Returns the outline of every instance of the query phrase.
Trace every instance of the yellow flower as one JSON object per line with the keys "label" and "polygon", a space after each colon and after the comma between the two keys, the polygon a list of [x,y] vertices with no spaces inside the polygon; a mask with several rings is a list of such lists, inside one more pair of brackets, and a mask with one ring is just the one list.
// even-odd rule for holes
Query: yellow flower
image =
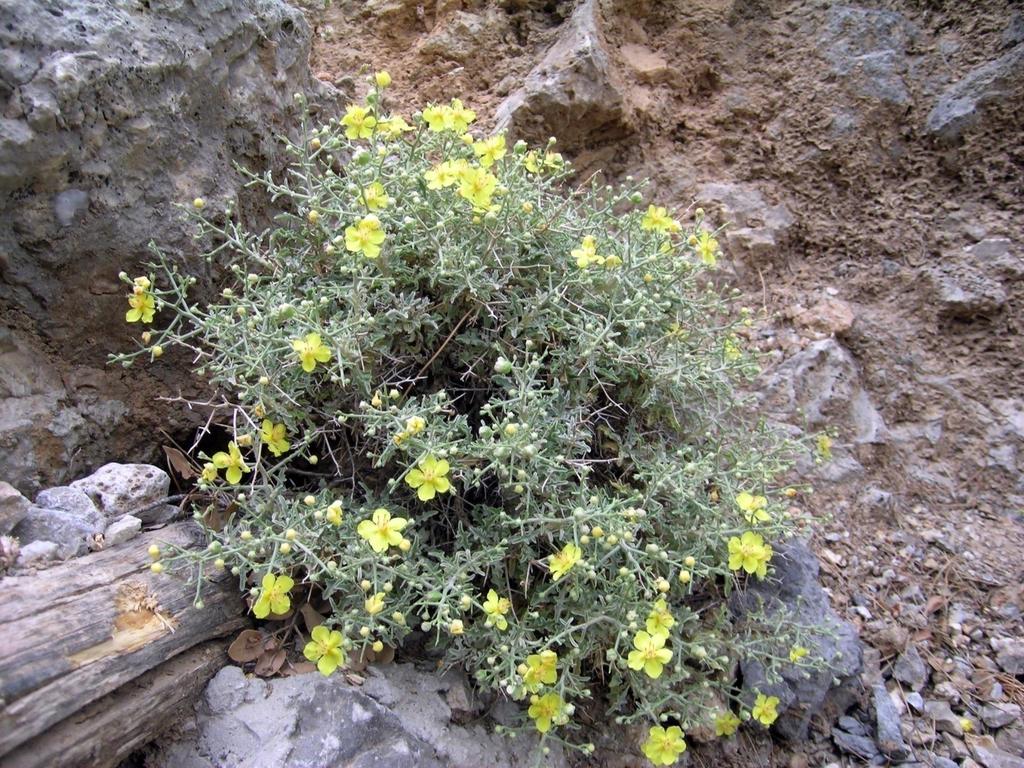
{"label": "yellow flower", "polygon": [[418,434],[424,430],[426,426],[426,420],[418,416],[414,416],[407,419],[406,422],[405,431],[410,435],[414,435]]}
{"label": "yellow flower", "polygon": [[506,154],[506,143],[504,134],[500,134],[472,144],[474,152],[479,159],[480,165],[485,168],[489,168]]}
{"label": "yellow flower", "polygon": [[356,105],[349,105],[340,123],[346,127],[346,137],[350,139],[364,139],[370,137],[377,122],[371,111],[364,107]]}
{"label": "yellow flower", "polygon": [[392,518],[389,512],[383,508],[379,508],[373,512],[372,519],[362,520],[357,527],[357,533],[368,542],[375,552],[382,553],[386,551],[389,546],[398,546],[402,540],[401,531],[407,526],[407,520],[403,518]]}
{"label": "yellow flower", "polygon": [[316,662],[318,670],[325,676],[331,675],[342,663],[343,657],[342,653],[343,637],[340,631],[332,631],[323,625],[318,625],[311,630],[311,640],[304,646],[304,656],[310,661]]}
{"label": "yellow flower", "polygon": [[523,684],[529,692],[536,692],[543,684],[552,685],[557,681],[557,653],[551,650],[545,650],[538,654],[528,655],[526,661],[526,670],[523,674]]}
{"label": "yellow flower", "polygon": [[553,581],[557,581],[570,571],[576,563],[580,561],[582,554],[581,550],[577,545],[570,543],[565,545],[560,552],[549,556],[549,567]]}
{"label": "yellow flower", "polygon": [[236,443],[232,441],[228,445],[228,452],[217,452],[211,458],[213,464],[216,469],[226,469],[225,477],[228,483],[233,484],[238,484],[241,480],[243,474],[251,471],[242,458],[241,453]]}
{"label": "yellow flower", "polygon": [[381,250],[380,246],[386,238],[386,234],[383,229],[378,218],[373,214],[369,214],[354,225],[348,226],[345,231],[345,237],[346,249],[351,252],[358,253],[362,252],[366,258],[374,259],[378,258]]}
{"label": "yellow flower", "polygon": [[428,189],[440,189],[448,187],[460,182],[463,172],[469,169],[468,163],[462,159],[450,161],[444,161],[423,174],[428,183]]}
{"label": "yellow flower", "polygon": [[672,659],[672,651],[664,647],[667,637],[663,635],[652,635],[644,631],[638,631],[634,638],[633,644],[635,649],[628,654],[627,663],[629,668],[637,671],[642,670],[650,677],[656,679],[660,677],[664,666]]}
{"label": "yellow flower", "polygon": [[389,200],[383,186],[378,182],[374,182],[367,187],[363,189],[363,200],[368,210],[373,211],[381,210],[387,207]]}
{"label": "yellow flower", "polygon": [[304,339],[297,339],[292,341],[293,350],[297,353],[302,367],[305,372],[313,372],[317,363],[327,363],[331,358],[332,354],[330,349],[322,343],[321,336],[317,333],[308,333]]}
{"label": "yellow flower", "polygon": [[726,711],[716,716],[714,724],[716,735],[720,737],[728,737],[735,733],[741,723],[740,718],[730,711]]}
{"label": "yellow flower", "polygon": [[540,733],[547,733],[553,725],[562,725],[568,722],[565,703],[560,695],[552,691],[542,696],[534,696],[531,700],[531,704],[528,710],[528,714],[535,722],[535,726]]}
{"label": "yellow flower", "polygon": [[405,481],[411,488],[416,489],[418,498],[422,501],[428,501],[433,499],[437,493],[444,493],[450,491],[450,481],[446,476],[450,469],[448,461],[441,459],[437,459],[432,456],[427,456],[419,462],[417,468],[410,470],[406,476]]}
{"label": "yellow flower", "polygon": [[777,705],[780,703],[778,697],[772,696],[766,697],[764,694],[758,693],[752,712],[752,717],[765,726],[769,726],[778,718]]}
{"label": "yellow flower", "polygon": [[218,479],[218,469],[216,465],[212,463],[205,463],[201,475],[201,480],[207,483],[212,483]]}
{"label": "yellow flower", "polygon": [[966,717],[959,718],[959,722],[964,733],[973,733],[975,728],[974,727],[974,723],[971,719]]}
{"label": "yellow flower", "polygon": [[650,205],[641,221],[641,229],[648,231],[653,231],[662,234],[679,232],[682,226],[669,215],[666,208]]}
{"label": "yellow flower", "polygon": [[392,79],[389,73],[385,69],[374,73],[374,81],[378,88],[383,89],[388,87],[392,83]]}
{"label": "yellow flower", "polygon": [[648,739],[642,746],[643,754],[656,766],[667,766],[676,763],[679,757],[686,749],[686,745],[681,728],[677,725],[666,728],[659,726],[652,726],[649,731]]}
{"label": "yellow flower", "polygon": [[832,459],[832,450],[833,442],[831,438],[828,434],[821,434],[817,439],[817,450],[821,460],[828,461]]}
{"label": "yellow flower", "polygon": [[325,518],[328,523],[335,526],[340,526],[342,519],[342,503],[336,500],[327,507]]}
{"label": "yellow flower", "polygon": [[438,106],[432,105],[423,110],[422,115],[430,130],[434,132],[441,132],[445,130],[450,121],[450,108],[443,106]]}
{"label": "yellow flower", "polygon": [[460,181],[459,194],[473,205],[474,209],[485,210],[490,207],[492,196],[497,186],[498,181],[496,177],[484,169],[469,167],[460,174]]}
{"label": "yellow flower", "polygon": [[469,126],[476,118],[476,113],[472,110],[464,107],[460,99],[454,98],[452,101],[445,118],[446,122],[446,127],[460,134],[464,133],[468,130]]}
{"label": "yellow flower", "polygon": [[454,636],[460,636],[464,634],[465,629],[464,622],[461,620],[456,619],[451,622],[449,626],[449,632]]}
{"label": "yellow flower", "polygon": [[702,262],[706,265],[712,267],[716,266],[719,249],[718,241],[706,230],[701,232],[694,247]]}
{"label": "yellow flower", "polygon": [[807,648],[799,646],[793,646],[790,651],[789,658],[792,663],[797,663],[808,655],[809,651]]}
{"label": "yellow flower", "polygon": [[731,537],[728,542],[729,556],[729,568],[733,570],[743,570],[749,574],[755,574],[760,580],[765,577],[767,570],[767,564],[773,553],[771,546],[765,543],[761,535],[748,531],[743,533],[741,537]]}
{"label": "yellow flower", "polygon": [[739,345],[738,339],[734,336],[729,336],[723,343],[723,354],[726,359],[732,361],[739,359],[742,355],[742,351]]}
{"label": "yellow flower", "polygon": [[152,322],[155,312],[155,298],[148,290],[150,283],[149,279],[145,277],[135,278],[132,295],[128,297],[129,309],[126,313],[125,318],[128,323],[141,322],[148,323]]}
{"label": "yellow flower", "polygon": [[594,237],[588,235],[583,238],[580,247],[572,250],[571,255],[576,261],[577,266],[582,269],[587,269],[591,264],[602,265],[605,261],[605,257],[596,253],[596,242]]}
{"label": "yellow flower", "polygon": [[500,631],[506,630],[508,626],[508,622],[505,616],[509,611],[511,607],[510,599],[499,597],[495,590],[491,589],[488,593],[486,601],[483,604],[482,608],[487,617],[485,624],[488,626],[494,626]]}
{"label": "yellow flower", "polygon": [[750,525],[770,520],[770,516],[766,510],[767,502],[766,497],[759,495],[753,495],[744,491],[736,496],[736,504],[743,513],[744,517]]}
{"label": "yellow flower", "polygon": [[364,601],[364,607],[367,613],[373,616],[383,611],[385,603],[385,593],[381,592],[378,592]]}
{"label": "yellow flower", "polygon": [[291,606],[289,592],[295,586],[292,578],[286,575],[275,576],[269,572],[263,578],[259,597],[253,606],[253,613],[256,618],[263,619],[272,613],[276,615],[287,613]]}
{"label": "yellow flower", "polygon": [[658,635],[668,636],[670,629],[675,625],[675,620],[668,608],[665,599],[660,599],[655,602],[652,610],[648,616],[646,622],[647,631],[653,636]]}
{"label": "yellow flower", "polygon": [[403,133],[414,129],[399,115],[395,115],[378,121],[375,129],[380,133],[391,139],[396,139]]}
{"label": "yellow flower", "polygon": [[524,164],[528,171],[535,174],[539,173],[543,170],[557,170],[561,168],[564,162],[560,153],[552,152],[546,152],[543,161],[539,161],[537,153],[531,150],[525,157]]}
{"label": "yellow flower", "polygon": [[261,426],[261,441],[266,444],[271,452],[275,456],[279,456],[290,448],[290,444],[286,437],[286,428],[284,424],[275,424],[269,419],[263,419]]}

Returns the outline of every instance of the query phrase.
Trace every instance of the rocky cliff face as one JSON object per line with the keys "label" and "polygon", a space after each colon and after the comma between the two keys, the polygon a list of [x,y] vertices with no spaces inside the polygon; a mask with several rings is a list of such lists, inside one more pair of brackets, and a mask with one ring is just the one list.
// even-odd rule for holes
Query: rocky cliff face
{"label": "rocky cliff face", "polygon": [[[116,276],[121,269],[137,274],[151,240],[184,261],[194,256],[189,230],[175,207],[199,195],[221,202],[235,197],[240,185],[234,162],[261,170],[278,165],[280,133],[296,128],[293,93],[315,91],[312,98],[330,102],[331,96],[310,76],[308,66],[311,31],[302,14],[281,0],[84,0],[72,4],[48,0],[28,0],[0,5],[0,303],[0,476],[27,492],[79,475],[110,457],[151,458],[157,424],[174,432],[182,414],[155,401],[189,385],[173,362],[144,370],[107,367],[107,354],[129,346],[134,329],[123,322],[124,291]],[[262,211],[249,209],[243,194],[237,205],[256,219]]]}

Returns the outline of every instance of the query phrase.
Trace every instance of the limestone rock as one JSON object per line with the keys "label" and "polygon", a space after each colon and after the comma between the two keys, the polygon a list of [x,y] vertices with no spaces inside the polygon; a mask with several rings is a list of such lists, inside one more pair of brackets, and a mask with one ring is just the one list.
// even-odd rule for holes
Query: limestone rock
{"label": "limestone rock", "polygon": [[508,96],[496,109],[496,122],[498,130],[507,129],[516,138],[543,144],[550,135],[558,136],[559,148],[571,151],[587,148],[625,135],[628,131],[624,116],[623,97],[615,81],[610,58],[600,31],[597,0],[583,0],[564,24],[558,37],[539,64],[531,71],[522,87]]}
{"label": "limestone rock", "polygon": [[886,689],[882,683],[878,682],[873,686],[872,693],[876,725],[876,741],[883,754],[893,760],[904,760],[911,754],[900,732],[900,718]]}
{"label": "limestone rock", "polygon": [[471,57],[479,48],[486,32],[487,22],[485,18],[478,14],[458,10],[452,18],[442,22],[420,46],[420,53],[429,56],[435,56],[458,61],[464,61]]}
{"label": "limestone rock", "polygon": [[24,518],[31,504],[17,489],[5,482],[0,481],[0,535],[7,535]]}
{"label": "limestone rock", "polygon": [[709,183],[701,187],[696,194],[696,199],[720,225],[727,225],[724,236],[729,255],[738,262],[733,265],[742,273],[744,265],[763,263],[770,260],[788,244],[789,234],[796,220],[785,203],[772,204],[767,201],[761,189],[753,185],[732,183]]}
{"label": "limestone rock", "polygon": [[626,43],[621,46],[619,53],[625,63],[637,76],[642,82],[653,84],[664,82],[670,78],[672,73],[667,61],[662,55],[644,46],[634,43]]}
{"label": "limestone rock", "polygon": [[[364,686],[354,688],[339,674],[327,679],[317,673],[267,681],[247,677],[237,667],[226,667],[211,680],[197,709],[195,724],[176,740],[161,742],[150,765],[154,768],[236,768],[257,764],[263,768],[329,768],[354,767],[403,768],[407,766],[473,768],[484,765],[507,768],[530,765],[530,739],[501,739],[478,723],[462,726],[451,723],[451,712],[440,693],[448,688],[441,677],[417,671],[410,664],[367,669]],[[566,765],[556,749],[546,760],[553,766]]]}
{"label": "limestone rock", "polygon": [[[741,617],[763,602],[766,611],[807,626],[814,625],[826,627],[829,634],[816,635],[806,644],[811,655],[824,660],[826,668],[805,678],[805,670],[794,667],[783,669],[781,683],[768,685],[763,667],[756,661],[742,661],[743,695],[753,701],[755,690],[777,696],[780,700],[780,716],[774,728],[785,738],[801,739],[806,737],[811,719],[822,714],[832,718],[850,705],[857,677],[861,669],[861,648],[855,629],[836,615],[818,580],[819,567],[817,559],[801,541],[791,541],[779,545],[772,560],[774,574],[763,582],[750,581],[745,590],[733,594],[729,604],[735,615]],[[839,686],[833,685],[833,677],[840,681]]]}
{"label": "limestone rock", "polygon": [[1024,758],[1002,751],[992,737],[987,735],[967,735],[967,742],[976,760],[987,768],[1024,768]]}
{"label": "limestone rock", "polygon": [[116,277],[121,269],[139,275],[151,239],[182,265],[197,255],[191,227],[174,206],[202,194],[212,215],[229,200],[256,222],[265,218],[265,204],[250,199],[232,163],[238,162],[260,172],[282,166],[285,158],[276,136],[295,129],[293,93],[307,92],[313,101],[330,105],[334,96],[310,78],[308,60],[311,31],[302,13],[282,0],[221,0],[197,3],[124,0],[86,0],[55,5],[47,0],[0,4],[0,242],[3,248],[0,313],[22,319],[15,328],[0,328],[0,475],[26,492],[64,482],[113,454],[132,461],[156,456],[152,426],[178,406],[160,403],[157,396],[185,389],[184,366],[126,371],[107,365],[107,353],[127,349],[138,330],[124,324],[125,290]]}
{"label": "limestone rock", "polygon": [[1024,639],[995,639],[990,643],[997,654],[996,660],[1000,667],[1007,673],[1013,675],[1024,675]]}
{"label": "limestone rock", "polygon": [[898,681],[906,685],[913,691],[920,691],[928,680],[928,669],[916,647],[912,645],[905,650],[898,658],[893,668],[893,677]]}
{"label": "limestone rock", "polygon": [[104,534],[104,545],[109,548],[123,543],[130,540],[140,533],[142,525],[142,521],[137,517],[130,515],[124,515],[109,525]]}
{"label": "limestone rock", "polygon": [[925,126],[928,132],[944,143],[953,143],[959,140],[965,132],[980,124],[987,108],[1010,95],[1015,89],[1019,90],[1024,79],[1024,43],[1020,43],[999,58],[978,66],[957,82],[949,86],[939,97],[927,118]]}
{"label": "limestone rock", "polygon": [[1005,703],[996,703],[986,704],[981,707],[979,711],[979,715],[983,723],[990,728],[996,729],[1002,728],[1015,722],[1019,722],[1021,717],[1021,707],[1017,704]]}
{"label": "limestone rock", "polygon": [[31,506],[23,520],[16,526],[13,532],[23,544],[41,541],[52,542],[57,545],[59,558],[65,558],[85,554],[89,548],[89,539],[103,532],[103,522],[81,517],[71,512]]}
{"label": "limestone rock", "polygon": [[18,567],[26,568],[38,566],[45,563],[59,559],[60,556],[59,547],[55,542],[41,540],[28,543],[20,548],[16,563]]}
{"label": "limestone rock", "polygon": [[85,491],[67,486],[59,486],[41,491],[36,498],[36,506],[53,510],[60,510],[89,521],[98,527],[102,527],[105,518],[97,506]]}
{"label": "limestone rock", "polygon": [[849,435],[855,443],[885,443],[888,438],[888,431],[880,413],[876,409],[861,379],[859,367],[850,352],[833,338],[816,341],[780,365],[764,377],[762,389],[765,405],[782,418],[792,418],[796,413],[812,430],[838,426],[842,435]]}
{"label": "limestone rock", "polygon": [[160,506],[155,509],[145,509],[168,496],[170,477],[160,468],[151,465],[108,463],[86,478],[73,482],[70,487],[88,495],[108,520],[130,513],[136,516],[144,523],[154,522],[154,516],[161,514]]}

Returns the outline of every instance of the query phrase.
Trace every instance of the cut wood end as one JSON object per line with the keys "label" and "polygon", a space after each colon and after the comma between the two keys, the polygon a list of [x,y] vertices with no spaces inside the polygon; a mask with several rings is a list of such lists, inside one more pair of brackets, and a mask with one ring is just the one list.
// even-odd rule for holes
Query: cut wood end
{"label": "cut wood end", "polygon": [[148,591],[145,585],[137,582],[130,582],[120,586],[115,599],[116,610],[110,639],[69,656],[68,661],[74,669],[107,657],[134,652],[175,629],[176,623],[174,617],[165,614],[156,597]]}

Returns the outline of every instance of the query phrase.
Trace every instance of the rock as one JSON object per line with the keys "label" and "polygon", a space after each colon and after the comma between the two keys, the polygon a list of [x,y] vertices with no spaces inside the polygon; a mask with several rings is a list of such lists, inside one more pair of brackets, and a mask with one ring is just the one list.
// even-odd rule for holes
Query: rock
{"label": "rock", "polygon": [[142,525],[142,521],[138,518],[131,515],[124,515],[108,526],[104,534],[104,543],[105,547],[113,547],[125,542],[133,538],[140,533]]}
{"label": "rock", "polygon": [[1005,752],[999,748],[993,738],[987,735],[967,735],[967,742],[976,760],[986,768],[1024,768],[1024,758]]}
{"label": "rock", "polygon": [[167,497],[171,480],[166,472],[157,467],[144,464],[130,464],[108,463],[89,476],[71,483],[71,487],[88,495],[108,520],[130,513],[148,524],[164,513],[158,505],[155,509],[146,509]]}
{"label": "rock", "polygon": [[746,264],[753,265],[771,260],[788,245],[790,232],[796,221],[786,204],[782,202],[774,204],[768,202],[761,189],[753,185],[730,183],[708,183],[697,190],[696,199],[720,224],[729,224],[724,235],[729,254],[734,258],[734,266],[742,274]]}
{"label": "rock", "polygon": [[959,716],[954,713],[946,701],[932,700],[925,700],[924,717],[932,722],[936,731],[948,733],[958,737],[963,736],[963,728]]}
{"label": "rock", "polygon": [[104,526],[104,517],[90,497],[82,490],[66,486],[60,486],[42,491],[36,497],[36,506],[48,509],[64,511],[100,527]]}
{"label": "rock", "polygon": [[910,645],[899,657],[893,667],[893,678],[909,687],[913,691],[920,691],[926,683],[929,672],[915,645]]}
{"label": "rock", "polygon": [[624,43],[618,51],[626,66],[632,70],[643,83],[654,84],[664,82],[670,79],[672,73],[667,61],[662,55],[644,46],[634,43]]}
{"label": "rock", "polygon": [[429,56],[434,56],[459,61],[465,61],[478,51],[483,40],[486,29],[486,19],[475,13],[457,11],[452,17],[442,22],[423,42],[420,47],[420,53]]}
{"label": "rock", "polygon": [[54,542],[37,540],[20,547],[17,563],[18,567],[30,567],[37,566],[43,563],[59,559],[60,555],[58,544]]}
{"label": "rock", "polygon": [[845,81],[854,97],[878,103],[904,107],[911,102],[905,78],[909,74],[906,51],[918,35],[916,27],[900,14],[891,11],[870,9],[837,4],[831,7],[818,43],[818,48],[831,66],[831,70]]}
{"label": "rock", "polygon": [[[769,615],[780,616],[805,626],[823,626],[828,634],[814,636],[806,643],[811,655],[824,661],[825,669],[808,673],[793,667],[783,668],[781,682],[768,684],[762,665],[752,660],[742,661],[743,697],[753,700],[756,690],[780,697],[781,714],[774,727],[779,734],[788,739],[804,739],[811,719],[822,714],[830,719],[846,709],[852,701],[852,692],[861,668],[861,647],[854,628],[835,614],[818,580],[819,562],[803,543],[795,540],[779,545],[772,560],[774,575],[765,581],[749,583],[744,591],[734,593],[730,601],[730,609],[740,619],[761,604]],[[833,684],[833,677],[839,680],[838,686]]]}
{"label": "rock", "polygon": [[831,426],[849,434],[856,443],[885,443],[888,438],[888,430],[862,382],[858,365],[850,353],[833,338],[814,342],[762,377],[760,390],[763,403],[782,420],[799,415],[810,429],[822,429]]}
{"label": "rock", "polygon": [[837,724],[839,728],[851,734],[859,736],[866,736],[870,735],[868,727],[863,723],[855,718],[847,715],[843,715],[838,719]]}
{"label": "rock", "polygon": [[47,0],[5,3],[0,11],[0,64],[4,110],[0,120],[0,231],[3,255],[0,307],[5,318],[21,318],[0,329],[0,476],[27,493],[65,482],[113,454],[131,460],[155,458],[154,426],[182,413],[179,405],[159,402],[158,395],[189,393],[183,366],[152,367],[129,374],[106,363],[109,351],[131,349],[131,338],[143,329],[124,325],[125,287],[116,279],[120,269],[140,275],[151,239],[181,265],[198,255],[192,227],[173,206],[203,195],[212,214],[237,197],[247,217],[268,221],[269,208],[246,191],[236,161],[260,173],[283,166],[286,154],[276,136],[296,130],[293,93],[305,92],[318,104],[332,104],[334,95],[311,78],[308,65],[311,31],[302,12],[282,0],[220,0],[210,3],[140,3],[135,0],[89,0],[55,6]]}
{"label": "rock", "polygon": [[[924,759],[922,765],[932,768],[959,768],[958,764],[952,760],[933,753],[926,753],[923,755]],[[905,763],[901,765],[908,765]]]}
{"label": "rock", "polygon": [[[157,743],[154,757],[146,764],[156,768],[236,768],[252,765],[268,768],[322,768],[329,766],[404,768],[408,766],[470,768],[486,765],[500,768],[527,765],[535,742],[527,737],[510,740],[496,736],[479,723],[462,727],[450,722],[451,713],[440,694],[446,687],[440,677],[416,671],[410,664],[368,669],[363,687],[353,687],[339,674],[328,679],[316,673],[268,681],[246,677],[238,667],[226,667],[211,680],[197,709],[191,731]],[[558,749],[545,760],[556,767],[566,765]]]}
{"label": "rock", "polygon": [[998,237],[984,239],[964,249],[960,260],[970,264],[990,275],[1002,280],[1017,280],[1024,277],[1024,260],[1015,251],[1014,244],[1008,238]]}
{"label": "rock", "polygon": [[1002,728],[1021,719],[1021,706],[1010,703],[991,703],[982,706],[978,713],[983,723],[990,728],[995,729]]}
{"label": "rock", "polygon": [[89,549],[89,540],[103,532],[102,518],[96,522],[78,516],[68,511],[31,506],[25,517],[13,531],[14,535],[24,544],[40,541],[51,542],[57,545],[59,558],[65,558],[85,554]]}
{"label": "rock", "polygon": [[902,760],[908,757],[910,752],[902,737],[900,729],[900,718],[883,684],[877,682],[873,688],[873,702],[876,726],[876,741],[882,753],[892,760]]}
{"label": "rock", "polygon": [[0,535],[5,535],[11,532],[16,525],[25,517],[31,504],[19,491],[8,483],[0,481]]}
{"label": "rock", "polygon": [[906,695],[905,699],[907,704],[915,713],[920,714],[924,712],[924,700],[920,693],[916,692],[913,692]]}
{"label": "rock", "polygon": [[842,751],[860,758],[865,761],[871,761],[880,753],[871,738],[848,733],[837,728],[832,728],[832,737],[837,747]]}
{"label": "rock", "polygon": [[794,322],[800,326],[829,335],[840,335],[850,330],[854,322],[855,316],[852,308],[847,302],[831,297],[827,297],[810,308],[803,311],[794,318]]}
{"label": "rock", "polygon": [[1024,756],[1024,722],[1020,722],[1001,728],[995,736],[997,746],[1004,751],[1012,754]]}
{"label": "rock", "polygon": [[1024,639],[1004,639],[992,639],[991,646],[997,653],[996,662],[1008,674],[1016,676],[1024,674]]}
{"label": "rock", "polygon": [[940,141],[949,144],[957,142],[967,131],[980,124],[988,107],[1003,100],[1019,87],[1024,75],[1024,43],[1017,45],[998,59],[978,66],[957,82],[948,87],[939,97],[926,120],[925,129]]}
{"label": "rock", "polygon": [[498,130],[506,129],[516,138],[542,143],[555,134],[562,148],[571,152],[622,138],[629,132],[624,113],[622,95],[614,81],[610,59],[600,32],[597,0],[583,0],[563,24],[558,37],[539,64],[530,72],[522,86],[507,97],[496,109],[495,122]]}
{"label": "rock", "polygon": [[963,262],[944,262],[925,271],[925,277],[930,286],[934,301],[941,316],[953,319],[969,320],[979,316],[988,316],[997,313],[1007,302],[1007,292],[999,282],[990,275],[978,268]]}

